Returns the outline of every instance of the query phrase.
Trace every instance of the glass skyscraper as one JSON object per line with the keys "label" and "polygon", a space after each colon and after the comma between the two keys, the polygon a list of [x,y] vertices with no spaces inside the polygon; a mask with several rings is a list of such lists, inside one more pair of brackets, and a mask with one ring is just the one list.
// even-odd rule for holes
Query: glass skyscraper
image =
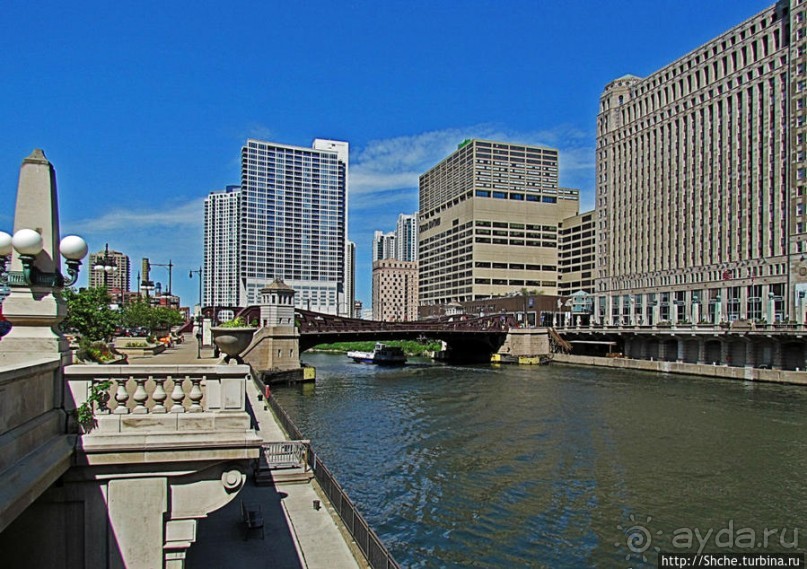
{"label": "glass skyscraper", "polygon": [[331,314],[342,313],[349,309],[345,297],[345,254],[347,223],[348,142],[315,139],[312,149],[249,139],[242,150],[239,244],[239,298],[241,306],[258,303],[259,290],[276,278],[281,279],[296,290],[295,303],[298,307]]}
{"label": "glass skyscraper", "polygon": [[205,200],[203,295],[203,306],[233,307],[239,305],[239,294],[238,277],[239,255],[238,238],[240,222],[240,198],[241,194],[239,186],[228,186],[224,191],[211,193]]}

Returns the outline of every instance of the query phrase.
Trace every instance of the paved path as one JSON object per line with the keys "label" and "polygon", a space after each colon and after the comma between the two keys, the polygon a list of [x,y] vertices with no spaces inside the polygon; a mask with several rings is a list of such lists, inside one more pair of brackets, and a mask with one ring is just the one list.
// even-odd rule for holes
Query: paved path
{"label": "paved path", "polygon": [[[157,355],[140,356],[129,356],[128,361],[133,364],[152,364],[156,365],[169,364],[216,364],[220,359],[213,356],[214,348],[203,348],[199,349],[195,337],[191,334],[184,334],[182,343],[177,343],[172,347]],[[197,359],[197,352],[203,357]]]}
{"label": "paved path", "polygon": [[[323,495],[319,493],[317,483],[277,483],[273,486],[255,486],[250,475],[246,485],[232,502],[198,522],[197,539],[188,552],[185,566],[189,569],[225,568],[264,569],[358,569],[365,566],[364,561],[360,564],[353,555],[336,522],[336,515]],[[131,364],[211,364],[217,362],[212,349],[202,348],[202,358],[197,359],[197,345],[192,334],[186,334],[184,342],[154,356],[141,356],[128,358]],[[286,435],[264,403],[258,400],[259,388],[252,382],[247,382],[248,405],[256,421],[258,434],[267,442],[287,441]],[[240,511],[242,501],[247,504],[260,504],[265,519],[264,540],[256,530],[245,536]],[[314,510],[313,500],[320,500],[323,506],[320,510]]]}

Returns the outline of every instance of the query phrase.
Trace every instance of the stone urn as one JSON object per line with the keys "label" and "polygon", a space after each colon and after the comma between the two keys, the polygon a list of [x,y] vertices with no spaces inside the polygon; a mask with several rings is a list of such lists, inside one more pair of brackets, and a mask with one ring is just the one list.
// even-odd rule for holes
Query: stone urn
{"label": "stone urn", "polygon": [[225,363],[229,363],[233,359],[239,364],[244,364],[241,355],[249,346],[255,333],[258,328],[252,327],[226,327],[220,326],[211,328],[212,337],[213,341],[221,352],[225,354]]}

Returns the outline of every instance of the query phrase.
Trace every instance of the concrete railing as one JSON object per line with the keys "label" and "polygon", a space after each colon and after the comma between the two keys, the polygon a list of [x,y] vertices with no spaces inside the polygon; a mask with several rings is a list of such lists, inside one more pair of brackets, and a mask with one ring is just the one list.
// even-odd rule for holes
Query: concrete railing
{"label": "concrete railing", "polygon": [[139,365],[118,366],[74,365],[65,368],[64,373],[75,408],[88,400],[93,385],[108,384],[106,391],[108,396],[101,399],[94,411],[96,415],[127,415],[236,412],[245,410],[245,386],[250,373],[248,366],[191,365],[171,366]]}

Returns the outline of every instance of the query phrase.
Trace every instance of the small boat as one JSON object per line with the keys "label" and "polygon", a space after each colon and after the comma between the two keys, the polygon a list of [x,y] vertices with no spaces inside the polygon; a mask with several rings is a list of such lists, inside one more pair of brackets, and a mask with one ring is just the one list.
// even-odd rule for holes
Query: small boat
{"label": "small boat", "polygon": [[402,349],[399,347],[388,346],[381,343],[376,343],[373,352],[355,351],[351,351],[347,352],[347,356],[358,363],[370,363],[378,365],[402,365],[406,363],[406,357]]}

